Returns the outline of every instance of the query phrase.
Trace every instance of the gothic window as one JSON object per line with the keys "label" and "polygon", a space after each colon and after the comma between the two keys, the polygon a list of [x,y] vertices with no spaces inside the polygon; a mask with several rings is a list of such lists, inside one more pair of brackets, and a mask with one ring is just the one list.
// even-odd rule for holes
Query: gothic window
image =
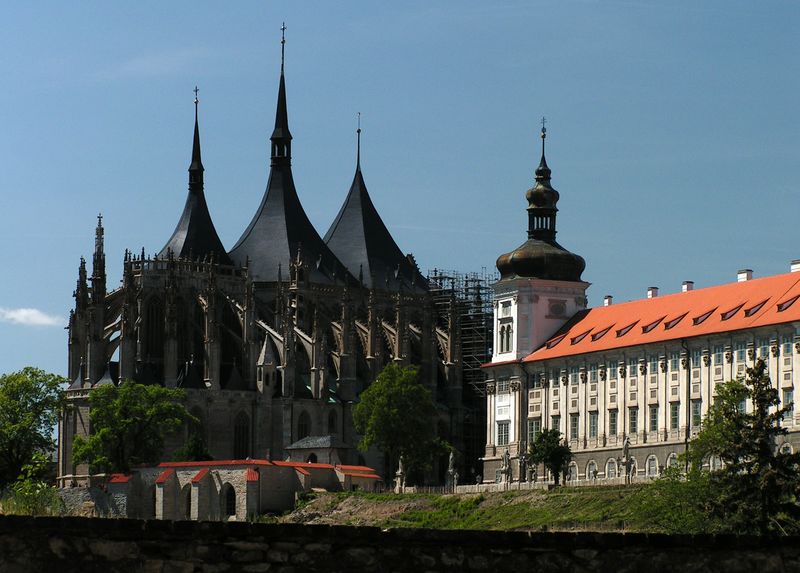
{"label": "gothic window", "polygon": [[228,517],[236,516],[236,493],[230,483],[226,483],[224,487],[225,488],[224,501],[224,515]]}
{"label": "gothic window", "polygon": [[145,319],[144,354],[145,360],[159,360],[163,358],[164,344],[164,312],[162,303],[159,299],[155,298],[148,301]]}
{"label": "gothic window", "polygon": [[246,459],[250,454],[250,438],[249,420],[247,416],[244,412],[240,412],[236,417],[234,424],[234,442],[233,455],[234,459]]}
{"label": "gothic window", "polygon": [[311,433],[311,422],[309,414],[303,410],[300,415],[298,419],[298,439],[302,439],[309,436]]}
{"label": "gothic window", "polygon": [[329,434],[336,434],[338,429],[337,416],[336,411],[332,410],[329,414],[328,419],[328,430]]}

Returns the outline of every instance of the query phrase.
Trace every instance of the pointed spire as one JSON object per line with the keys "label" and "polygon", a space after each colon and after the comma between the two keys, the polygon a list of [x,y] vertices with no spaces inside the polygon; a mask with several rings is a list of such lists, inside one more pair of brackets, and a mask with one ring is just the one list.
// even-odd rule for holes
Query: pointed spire
{"label": "pointed spire", "polygon": [[360,171],[360,147],[361,131],[360,122],[361,114],[359,111],[357,114],[357,120],[358,124],[357,131],[357,171]]}
{"label": "pointed spire", "polygon": [[285,164],[290,164],[291,160],[291,143],[292,137],[288,125],[288,115],[286,99],[286,91],[284,73],[285,37],[285,32],[286,28],[284,23],[281,28],[281,70],[275,124],[273,132],[271,136],[271,153],[272,165]]}
{"label": "pointed spire", "polygon": [[546,126],[546,118],[542,116],[541,123],[542,124],[540,136],[542,141],[542,149],[540,163],[535,173],[536,181],[549,182],[551,174],[551,171],[548,166],[546,161],[545,154]]}
{"label": "pointed spire", "polygon": [[203,184],[203,176],[204,168],[201,159],[201,150],[199,130],[198,111],[199,100],[198,95],[199,90],[196,85],[194,89],[195,96],[194,100],[195,110],[195,116],[194,133],[192,154],[191,163],[189,167],[189,184],[190,190],[195,191],[199,189],[202,190]]}

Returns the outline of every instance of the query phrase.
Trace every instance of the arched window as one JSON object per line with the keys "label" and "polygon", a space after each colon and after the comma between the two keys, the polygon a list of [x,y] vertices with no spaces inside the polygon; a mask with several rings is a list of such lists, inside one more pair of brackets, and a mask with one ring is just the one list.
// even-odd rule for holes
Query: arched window
{"label": "arched window", "polygon": [[338,420],[337,415],[335,410],[330,410],[328,418],[328,434],[336,434],[338,430]]}
{"label": "arched window", "polygon": [[596,461],[592,460],[588,462],[586,469],[586,479],[596,479],[597,470],[597,466]]}
{"label": "arched window", "polygon": [[569,481],[578,480],[578,468],[576,462],[571,462],[568,467],[567,480]]}
{"label": "arched window", "polygon": [[234,434],[233,455],[234,459],[246,459],[250,454],[250,433],[248,416],[244,412],[240,412],[236,417],[234,424]]}
{"label": "arched window", "polygon": [[300,415],[298,421],[298,439],[302,439],[309,436],[311,433],[311,422],[310,417],[307,412],[303,411]]}
{"label": "arched window", "polygon": [[317,463],[318,459],[315,453],[311,453],[307,458],[306,462],[311,463]]}
{"label": "arched window", "polygon": [[617,467],[616,460],[612,459],[607,460],[606,469],[606,478],[617,478]]}
{"label": "arched window", "polygon": [[510,352],[512,349],[512,328],[509,324],[506,328],[506,352]]}
{"label": "arched window", "polygon": [[235,491],[229,483],[224,486],[225,490],[224,495],[224,515],[228,517],[235,516],[236,514],[236,495]]}
{"label": "arched window", "polygon": [[181,513],[183,519],[187,520],[191,520],[191,493],[192,488],[191,484],[186,484],[183,488],[181,492],[181,503],[183,511]]}
{"label": "arched window", "polygon": [[646,467],[646,475],[649,477],[656,477],[658,474],[658,461],[655,456],[651,456],[647,458]]}
{"label": "arched window", "polygon": [[675,465],[677,462],[677,455],[674,453],[670,453],[667,459],[667,467],[671,467]]}

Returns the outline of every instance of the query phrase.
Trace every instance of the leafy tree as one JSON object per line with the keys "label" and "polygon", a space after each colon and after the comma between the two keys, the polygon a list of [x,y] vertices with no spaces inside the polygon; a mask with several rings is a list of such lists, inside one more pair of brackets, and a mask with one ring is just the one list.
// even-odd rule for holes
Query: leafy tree
{"label": "leafy tree", "polygon": [[437,413],[431,393],[418,380],[418,370],[414,367],[402,367],[390,362],[377,378],[360,396],[360,400],[353,408],[353,420],[356,431],[363,436],[358,446],[363,452],[373,445],[384,452],[388,459],[389,476],[402,455],[406,470],[426,467],[437,453],[442,451],[443,445],[436,435],[435,424]]}
{"label": "leafy tree", "polygon": [[108,385],[93,389],[89,395],[91,434],[86,438],[76,436],[73,449],[75,463],[88,463],[92,472],[118,472],[127,473],[133,465],[158,462],[162,456],[165,436],[182,428],[185,423],[196,419],[188,413],[182,402],[185,394],[181,389],[170,389],[155,385],[143,385],[128,380],[118,386]]}
{"label": "leafy tree", "polygon": [[529,462],[535,466],[542,464],[554,475],[555,483],[558,486],[560,477],[572,457],[572,453],[569,446],[562,438],[560,431],[556,429],[545,429],[540,432],[534,441],[530,446],[530,457]]}
{"label": "leafy tree", "polygon": [[[800,490],[800,454],[782,452],[777,449],[777,439],[789,431],[780,423],[784,416],[791,411],[791,404],[780,405],[778,389],[772,386],[765,364],[760,358],[753,367],[746,370],[746,379],[728,382],[717,387],[717,396],[709,411],[700,434],[690,445],[688,457],[693,467],[699,467],[712,456],[718,456],[723,463],[722,468],[711,471],[710,479],[716,493],[711,508],[712,514],[724,519],[726,524],[736,533],[761,533],[797,531],[800,523],[800,506],[797,501]],[[751,402],[751,408],[748,413],[740,406],[746,398]]]}
{"label": "leafy tree", "polygon": [[4,513],[28,515],[56,515],[60,513],[63,505],[59,496],[57,488],[46,483],[39,478],[44,474],[49,461],[48,456],[41,452],[35,452],[29,463],[25,464],[17,480],[11,484],[0,502]]}
{"label": "leafy tree", "polygon": [[208,450],[206,441],[203,436],[203,428],[199,420],[190,420],[188,424],[189,433],[188,438],[184,445],[176,450],[173,454],[173,461],[207,461],[213,459]]}
{"label": "leafy tree", "polygon": [[33,367],[27,367],[20,371],[0,376],[0,488],[5,487],[19,477],[25,465],[31,461],[36,452],[48,452],[54,449],[53,428],[57,423],[63,402],[62,384],[66,383],[66,379]]}

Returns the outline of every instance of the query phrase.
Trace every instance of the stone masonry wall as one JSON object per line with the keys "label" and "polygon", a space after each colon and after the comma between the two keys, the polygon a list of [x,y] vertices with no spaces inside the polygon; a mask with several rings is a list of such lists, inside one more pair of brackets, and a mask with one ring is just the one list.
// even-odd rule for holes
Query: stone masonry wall
{"label": "stone masonry wall", "polygon": [[361,527],[247,524],[241,523],[149,521],[119,519],[2,517],[0,521],[0,571],[7,573],[46,571],[181,573],[201,572],[322,571],[327,573],[368,571],[405,572],[439,571],[535,571],[543,573],[566,571],[663,572],[691,573],[725,571],[731,573],[800,571],[800,538],[765,539],[728,536],[677,536],[630,534],[491,532],[481,531],[395,530]]}

